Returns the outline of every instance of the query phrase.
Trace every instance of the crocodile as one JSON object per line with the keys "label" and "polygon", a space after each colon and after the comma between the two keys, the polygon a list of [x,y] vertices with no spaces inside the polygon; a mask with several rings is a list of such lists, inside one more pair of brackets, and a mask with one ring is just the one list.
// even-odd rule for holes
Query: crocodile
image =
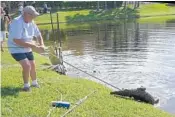
{"label": "crocodile", "polygon": [[156,105],[159,101],[159,99],[154,99],[154,97],[150,94],[147,92],[146,93],[146,88],[144,87],[139,87],[141,88],[133,89],[123,89],[118,91],[110,92],[110,94],[117,95],[121,96],[128,97],[132,98],[133,96],[134,100],[138,101],[143,102],[154,105],[155,103]]}

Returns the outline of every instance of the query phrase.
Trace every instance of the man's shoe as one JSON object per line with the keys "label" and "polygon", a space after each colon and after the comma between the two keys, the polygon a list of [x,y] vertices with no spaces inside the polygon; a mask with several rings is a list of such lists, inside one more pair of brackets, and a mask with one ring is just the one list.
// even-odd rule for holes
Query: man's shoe
{"label": "man's shoe", "polygon": [[30,88],[31,87],[24,87],[23,86],[22,91],[29,92],[31,91]]}
{"label": "man's shoe", "polygon": [[33,83],[31,86],[36,88],[40,88],[40,85],[38,84],[33,85]]}

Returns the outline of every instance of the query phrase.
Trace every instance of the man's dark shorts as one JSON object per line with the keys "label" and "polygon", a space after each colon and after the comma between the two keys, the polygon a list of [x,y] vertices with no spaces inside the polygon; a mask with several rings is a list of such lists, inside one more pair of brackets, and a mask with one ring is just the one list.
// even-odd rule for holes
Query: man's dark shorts
{"label": "man's dark shorts", "polygon": [[28,52],[26,53],[17,53],[11,54],[13,58],[17,61],[23,60],[27,58],[29,60],[34,60],[34,57],[32,52]]}

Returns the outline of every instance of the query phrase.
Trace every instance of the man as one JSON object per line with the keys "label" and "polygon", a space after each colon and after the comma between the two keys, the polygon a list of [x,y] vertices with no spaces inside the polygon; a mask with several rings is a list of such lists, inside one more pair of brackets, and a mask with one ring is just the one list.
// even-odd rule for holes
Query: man
{"label": "man", "polygon": [[47,13],[48,10],[47,3],[44,2],[44,7],[43,5],[44,9],[44,13]]}
{"label": "man", "polygon": [[9,15],[9,10],[7,5],[4,9],[5,13],[5,18],[6,16],[9,22],[11,21],[11,19]]}
{"label": "man", "polygon": [[19,10],[18,8],[19,15],[21,15],[23,10],[23,5],[19,4]]}
{"label": "man", "polygon": [[26,7],[27,6],[27,2],[25,0],[23,3],[23,7]]}
{"label": "man", "polygon": [[[32,86],[35,87],[39,88],[39,85],[36,78],[36,74],[34,57],[32,51],[33,50],[34,50],[39,53],[44,52],[44,46],[43,39],[39,30],[37,26],[33,21],[33,19],[37,17],[39,14],[35,9],[33,6],[26,6],[23,10],[23,14],[13,20],[10,26],[8,43],[8,47],[11,54],[14,59],[19,62],[19,63],[22,67],[23,71],[22,70],[24,84],[23,91],[30,91],[29,75],[31,77],[32,81]],[[35,45],[32,40],[34,38],[32,37],[36,37],[38,39],[39,43],[39,45]]]}
{"label": "man", "polygon": [[35,0],[34,2],[33,0],[32,5],[35,9],[36,5]]}
{"label": "man", "polygon": [[4,13],[5,12],[4,16],[6,29],[5,32],[5,37],[8,37],[8,33],[9,27],[11,20],[11,19],[9,15],[9,8],[8,7],[4,2],[2,6],[3,6]]}
{"label": "man", "polygon": [[0,7],[1,23],[1,30],[0,34],[1,32],[0,36],[1,50],[1,52],[5,51],[3,49],[3,43],[6,37],[5,26],[5,19],[6,21],[4,14],[5,16],[5,13],[2,7]]}
{"label": "man", "polygon": [[9,12],[9,8],[8,7],[4,2],[2,6],[3,6],[4,13],[5,11],[5,16],[8,21],[10,21],[11,17],[10,19]]}

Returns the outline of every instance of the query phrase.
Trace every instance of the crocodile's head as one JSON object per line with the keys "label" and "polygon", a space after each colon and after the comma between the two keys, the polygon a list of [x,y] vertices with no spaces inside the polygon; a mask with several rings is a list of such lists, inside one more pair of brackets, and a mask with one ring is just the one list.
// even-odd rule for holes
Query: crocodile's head
{"label": "crocodile's head", "polygon": [[142,86],[139,88],[137,88],[137,90],[144,91],[146,91],[146,88]]}

